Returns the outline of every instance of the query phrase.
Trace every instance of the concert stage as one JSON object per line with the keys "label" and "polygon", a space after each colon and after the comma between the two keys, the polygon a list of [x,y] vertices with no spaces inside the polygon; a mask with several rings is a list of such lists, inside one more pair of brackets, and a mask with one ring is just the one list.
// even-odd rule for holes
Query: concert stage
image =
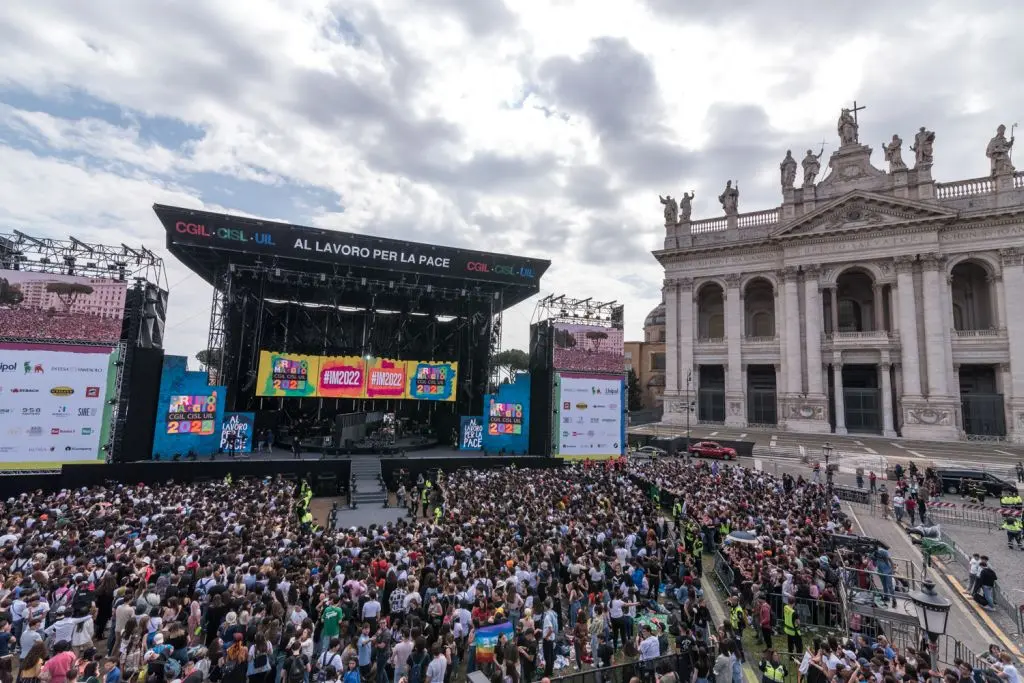
{"label": "concert stage", "polygon": [[[304,437],[329,437],[328,447],[347,449],[372,430],[344,432],[339,416],[387,416],[408,422],[406,433],[417,433],[447,444],[458,427],[460,416],[481,414],[492,371],[491,358],[500,348],[502,312],[539,292],[540,279],[551,263],[544,260],[410,242],[158,205],[153,209],[165,228],[168,250],[213,287],[207,366],[209,385],[225,386],[224,411],[255,412],[255,432],[272,429],[278,437],[290,428]],[[434,366],[443,364],[449,384],[443,397],[431,385],[421,394],[369,390],[375,372],[414,367],[417,362],[429,374]],[[271,355],[302,370],[301,383],[276,371],[272,383],[261,376],[261,358]],[[316,367],[329,359],[337,369],[306,377],[304,362]]]}

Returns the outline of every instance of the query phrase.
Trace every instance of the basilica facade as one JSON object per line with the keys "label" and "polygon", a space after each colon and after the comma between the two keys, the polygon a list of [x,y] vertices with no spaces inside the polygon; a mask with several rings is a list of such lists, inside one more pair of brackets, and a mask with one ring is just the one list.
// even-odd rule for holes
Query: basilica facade
{"label": "basilica facade", "polygon": [[978,143],[991,162],[988,177],[936,183],[931,174],[934,133],[921,127],[905,163],[899,136],[884,146],[886,171],[871,165],[872,148],[860,143],[856,110],[843,110],[837,125],[840,145],[827,161],[826,177],[817,182],[821,155],[808,151],[802,162],[802,186],[796,187],[797,161],[788,151],[780,167],[781,206],[749,213],[739,212],[740,189],[729,184],[719,198],[724,216],[691,221],[689,196],[663,198],[666,232],[664,248],[653,253],[664,268],[666,343],[664,422],[684,424],[688,410],[697,422],[815,433],[857,433],[920,439],[1024,440],[1024,302],[1024,235],[1024,173],[1016,172],[1011,161],[1013,139],[1001,125],[987,145]]}

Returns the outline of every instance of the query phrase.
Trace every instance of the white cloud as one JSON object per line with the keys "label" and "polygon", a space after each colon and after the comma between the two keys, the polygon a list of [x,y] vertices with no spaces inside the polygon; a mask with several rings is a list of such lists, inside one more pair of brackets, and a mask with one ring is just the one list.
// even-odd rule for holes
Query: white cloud
{"label": "white cloud", "polygon": [[[925,10],[869,0],[826,15],[810,0],[794,0],[784,14],[773,3],[643,0],[598,4],[581,0],[350,0],[253,0],[82,3],[64,2],[0,4],[0,212],[4,225],[35,233],[162,245],[163,237],[149,207],[155,200],[296,220],[303,214],[318,225],[417,240],[515,251],[555,261],[542,290],[625,301],[628,338],[639,338],[642,319],[657,301],[662,272],[645,253],[663,238],[657,194],[696,188],[695,217],[718,213],[716,197],[726,178],[741,178],[744,211],[778,204],[777,165],[785,151],[833,140],[836,111],[855,98],[869,106],[861,116],[864,138],[880,140],[927,125],[937,131],[935,176],[941,180],[985,174],[984,144],[999,122],[1010,124],[1024,97],[1011,83],[1024,54],[1011,34],[1024,17],[1017,5],[935,2]],[[205,345],[209,290],[168,258],[172,291],[169,348],[189,355]],[[151,133],[146,116],[191,125],[201,139],[171,142]],[[529,304],[509,315],[505,343],[525,347]],[[266,196],[237,183],[215,193],[211,174],[264,185]],[[70,105],[81,92],[109,107],[72,115]],[[317,190],[315,201],[300,195],[299,187]]]}

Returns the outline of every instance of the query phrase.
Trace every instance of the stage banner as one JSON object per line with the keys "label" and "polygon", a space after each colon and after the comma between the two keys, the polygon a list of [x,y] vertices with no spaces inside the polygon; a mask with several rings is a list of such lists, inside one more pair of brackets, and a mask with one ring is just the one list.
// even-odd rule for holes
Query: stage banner
{"label": "stage banner", "polygon": [[457,374],[458,362],[407,361],[408,384],[408,398],[412,399],[442,401],[454,401],[456,397]]}
{"label": "stage banner", "polygon": [[461,416],[459,443],[459,450],[466,451],[477,451],[482,450],[483,426],[483,416]]}
{"label": "stage banner", "polygon": [[317,396],[325,398],[364,398],[366,385],[366,363],[362,356],[341,356],[337,357],[323,357],[319,359],[319,379]]}
{"label": "stage banner", "polygon": [[495,661],[495,652],[501,635],[504,634],[508,638],[514,637],[514,626],[509,622],[501,624],[483,627],[476,629],[474,643],[475,647],[476,663],[480,665],[493,662]]}
{"label": "stage banner", "polygon": [[220,449],[226,453],[230,450],[228,444],[228,436],[233,433],[235,437],[234,453],[247,453],[252,451],[255,413],[251,412],[229,412],[224,414],[221,428]]}
{"label": "stage banner", "polygon": [[408,361],[374,358],[366,362],[366,399],[403,399],[408,397],[407,376]]}
{"label": "stage banner", "polygon": [[617,457],[624,454],[625,430],[624,409],[623,405],[625,381],[622,376],[611,376],[557,373],[554,390],[558,420],[553,426],[553,455],[559,457],[596,458]]}
{"label": "stage banner", "polygon": [[311,397],[316,395],[320,357],[296,354],[261,351],[259,364],[256,396],[281,397]]}

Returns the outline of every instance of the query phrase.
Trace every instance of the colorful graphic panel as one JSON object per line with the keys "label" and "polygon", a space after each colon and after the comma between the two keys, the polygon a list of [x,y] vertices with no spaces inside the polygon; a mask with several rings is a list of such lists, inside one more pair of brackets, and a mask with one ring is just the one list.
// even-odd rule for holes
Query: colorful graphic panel
{"label": "colorful graphic panel", "polygon": [[623,377],[558,373],[555,382],[555,392],[557,420],[553,428],[553,455],[561,457],[616,457],[624,453],[624,399],[625,381]]}
{"label": "colorful graphic panel", "polygon": [[0,346],[0,463],[57,463],[99,459],[101,443],[106,424],[104,419],[111,375],[111,353],[48,351],[29,345],[18,348]]}
{"label": "colorful graphic panel", "polygon": [[317,395],[321,397],[340,398],[363,398],[366,384],[366,375],[365,360],[360,356],[346,356],[342,357],[324,357],[319,359],[319,383]]}
{"label": "colorful graphic panel", "polygon": [[408,398],[422,400],[447,401],[454,401],[456,397],[457,362],[445,362],[407,361],[407,371],[409,379]]}
{"label": "colorful graphic panel", "polygon": [[502,403],[492,398],[489,404],[488,417],[488,433],[493,436],[508,435],[521,435],[523,430],[524,412],[524,403]]}
{"label": "colorful graphic panel", "polygon": [[229,452],[229,434],[235,436],[234,453],[247,453],[252,451],[253,443],[255,413],[249,412],[232,412],[224,414],[221,429],[220,449],[225,452]]}
{"label": "colorful graphic panel", "polygon": [[518,373],[513,382],[499,385],[497,393],[484,396],[484,432],[482,441],[484,450],[487,454],[499,454],[514,455],[527,454],[529,446],[530,375],[526,373]]}
{"label": "colorful graphic panel", "polygon": [[310,397],[316,395],[320,357],[304,355],[262,351],[260,355],[256,396]]}
{"label": "colorful graphic panel", "polygon": [[213,434],[217,411],[217,394],[212,392],[208,394],[194,395],[171,395],[169,404],[166,429],[168,434],[194,434],[205,436]]}
{"label": "colorful graphic panel", "polygon": [[478,451],[482,449],[483,426],[483,417],[479,416],[462,416],[461,420],[459,436],[459,449],[465,451]]}
{"label": "colorful graphic panel", "polygon": [[374,358],[366,362],[366,398],[404,399],[408,397],[407,386],[407,361]]}

